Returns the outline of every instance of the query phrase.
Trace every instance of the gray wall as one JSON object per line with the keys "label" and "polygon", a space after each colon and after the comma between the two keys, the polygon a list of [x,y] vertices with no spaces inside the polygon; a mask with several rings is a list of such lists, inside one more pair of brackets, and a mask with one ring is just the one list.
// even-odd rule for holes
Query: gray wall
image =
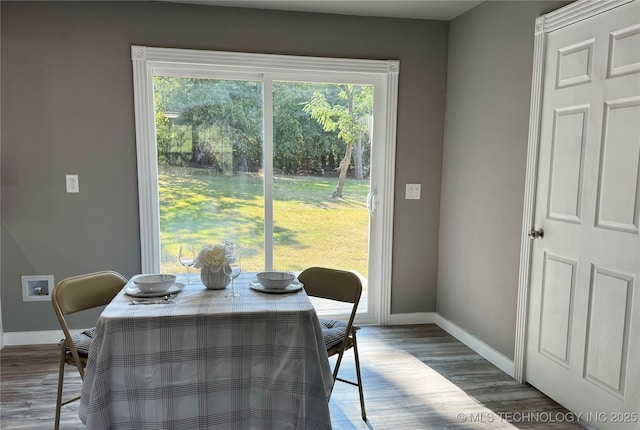
{"label": "gray wall", "polygon": [[438,313],[480,339],[513,360],[521,226],[523,205],[535,18],[559,7],[567,2],[491,2],[481,5],[450,22],[445,137],[443,154],[437,301]]}
{"label": "gray wall", "polygon": [[[395,232],[392,290],[392,313],[435,311],[441,166],[445,100],[448,22],[353,17],[236,9],[158,2],[148,3],[126,2],[1,2],[1,124],[1,295],[3,326],[6,332],[58,328],[49,302],[22,302],[20,275],[54,274],[56,281],[72,274],[109,268],[130,276],[140,271],[140,257],[136,161],[130,44],[155,46],[268,53],[400,60],[396,177]],[[423,199],[418,201],[403,201],[405,182],[423,183]],[[80,194],[65,194],[64,173],[79,174]],[[85,325],[94,315],[76,320],[75,326]]]}

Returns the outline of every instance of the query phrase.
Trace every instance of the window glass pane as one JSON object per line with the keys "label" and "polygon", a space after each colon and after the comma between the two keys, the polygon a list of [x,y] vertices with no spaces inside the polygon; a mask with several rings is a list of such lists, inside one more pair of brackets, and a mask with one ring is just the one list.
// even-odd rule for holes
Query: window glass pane
{"label": "window glass pane", "polygon": [[[366,278],[368,267],[368,223],[367,196],[369,192],[370,147],[373,89],[371,85],[356,85],[294,82],[274,82],[273,93],[274,104],[273,193],[274,245],[274,269],[297,271],[313,265],[356,270]],[[348,167],[344,178],[340,178],[340,167],[344,161]]]}
{"label": "window glass pane", "polygon": [[198,249],[205,244],[222,243],[226,240],[233,241],[242,253],[244,270],[257,271],[264,268],[264,209],[262,167],[262,120],[263,116],[262,83],[248,81],[167,77],[154,77],[154,88],[158,175],[160,226],[161,268],[163,272],[180,273],[185,271],[178,263],[179,247],[190,242]]}

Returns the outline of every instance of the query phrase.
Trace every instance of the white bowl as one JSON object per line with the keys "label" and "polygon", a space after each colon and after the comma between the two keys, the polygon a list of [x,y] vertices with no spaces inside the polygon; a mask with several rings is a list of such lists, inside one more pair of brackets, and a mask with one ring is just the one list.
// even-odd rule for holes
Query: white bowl
{"label": "white bowl", "polygon": [[257,279],[259,283],[268,289],[283,289],[287,287],[292,283],[295,278],[293,274],[286,272],[261,272],[256,274]]}
{"label": "white bowl", "polygon": [[165,291],[171,287],[175,283],[176,277],[175,275],[165,274],[152,274],[150,275],[144,275],[136,277],[133,281],[136,286],[141,292],[146,293],[150,293],[161,292]]}

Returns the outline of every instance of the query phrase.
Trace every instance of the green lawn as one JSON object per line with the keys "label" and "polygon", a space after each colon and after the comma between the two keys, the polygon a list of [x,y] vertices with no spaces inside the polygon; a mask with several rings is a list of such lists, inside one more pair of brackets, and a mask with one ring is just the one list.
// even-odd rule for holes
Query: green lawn
{"label": "green lawn", "polygon": [[[257,174],[218,175],[204,169],[159,166],[160,225],[162,272],[185,272],[177,263],[180,244],[191,242],[198,248],[205,244],[234,241],[245,271],[264,271],[264,215],[263,178]],[[368,214],[366,207],[366,197],[369,190],[369,181],[346,180],[342,200],[330,197],[337,184],[337,178],[277,175],[274,179],[273,196],[274,240],[274,269],[296,271],[312,265],[319,265],[356,270],[367,276]]]}

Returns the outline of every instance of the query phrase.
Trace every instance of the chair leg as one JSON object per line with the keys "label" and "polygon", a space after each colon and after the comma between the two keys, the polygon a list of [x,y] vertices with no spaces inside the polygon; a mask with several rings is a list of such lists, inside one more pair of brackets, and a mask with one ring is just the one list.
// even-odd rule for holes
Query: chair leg
{"label": "chair leg", "polygon": [[363,392],[363,388],[360,367],[359,357],[357,343],[356,334],[355,329],[352,335],[353,339],[354,360],[355,358],[356,371],[361,408],[361,415],[363,420],[366,421],[366,413]]}
{"label": "chair leg", "polygon": [[57,396],[56,403],[55,420],[54,429],[59,430],[62,400],[62,395],[64,380],[65,363],[66,353],[66,349],[64,346],[60,348],[61,353],[60,358],[58,384]]}
{"label": "chair leg", "polygon": [[334,386],[335,388],[335,383],[338,378],[337,377],[339,369],[344,353],[344,349],[339,352],[337,360],[333,372],[333,385],[329,394],[327,401],[329,401],[333,391]]}

